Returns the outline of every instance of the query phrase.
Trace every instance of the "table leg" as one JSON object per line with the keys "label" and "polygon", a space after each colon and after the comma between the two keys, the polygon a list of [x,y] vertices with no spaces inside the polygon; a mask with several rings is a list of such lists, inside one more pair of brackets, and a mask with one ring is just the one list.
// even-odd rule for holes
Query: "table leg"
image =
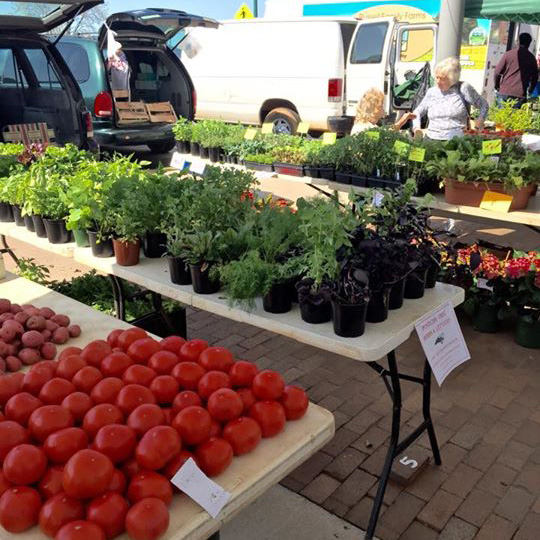
{"label": "table leg", "polygon": [[121,280],[117,277],[111,274],[108,275],[111,282],[113,293],[115,309],[116,318],[125,321],[125,300],[123,286]]}
{"label": "table leg", "polygon": [[7,242],[6,238],[4,234],[0,235],[0,241],[2,245],[2,247],[0,250],[1,253],[7,253],[18,266],[19,261],[17,257],[14,253],[13,251],[7,243]]}

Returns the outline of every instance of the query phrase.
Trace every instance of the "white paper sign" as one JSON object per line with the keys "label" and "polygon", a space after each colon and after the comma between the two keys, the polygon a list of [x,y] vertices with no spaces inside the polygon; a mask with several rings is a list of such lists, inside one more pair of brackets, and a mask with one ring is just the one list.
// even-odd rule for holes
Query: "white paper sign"
{"label": "white paper sign", "polygon": [[477,287],[480,289],[485,289],[491,291],[493,291],[493,287],[488,285],[487,284],[488,280],[484,278],[478,278],[477,281]]}
{"label": "white paper sign", "polygon": [[441,386],[446,377],[458,366],[470,359],[470,355],[454,311],[452,304],[447,302],[415,323],[415,327],[424,351],[437,382]]}
{"label": "white paper sign", "polygon": [[208,478],[196,464],[192,458],[189,458],[173,477],[171,482],[196,502],[214,518],[218,515],[231,496],[230,492],[226,491],[217,484]]}
{"label": "white paper sign", "polygon": [[194,161],[191,165],[190,170],[192,173],[204,176],[205,171],[206,169],[206,165],[204,162],[200,161]]}
{"label": "white paper sign", "polygon": [[176,169],[182,170],[184,166],[185,160],[185,159],[181,153],[175,151],[172,156],[170,164],[170,166]]}
{"label": "white paper sign", "polygon": [[372,205],[376,207],[380,207],[382,204],[384,198],[384,194],[379,192],[375,192],[373,197],[372,204]]}
{"label": "white paper sign", "polygon": [[277,173],[268,171],[258,171],[255,173],[255,177],[260,180],[263,180],[277,177]]}

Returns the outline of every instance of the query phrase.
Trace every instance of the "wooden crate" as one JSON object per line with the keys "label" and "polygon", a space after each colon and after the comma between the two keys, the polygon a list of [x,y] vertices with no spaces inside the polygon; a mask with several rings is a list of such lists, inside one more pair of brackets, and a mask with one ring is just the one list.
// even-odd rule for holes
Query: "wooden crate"
{"label": "wooden crate", "polygon": [[177,118],[176,114],[170,102],[161,102],[157,103],[146,103],[146,109],[151,122],[156,123],[172,123],[176,122]]}
{"label": "wooden crate", "polygon": [[124,124],[145,123],[150,121],[144,102],[129,102],[116,101],[115,106],[118,124]]}
{"label": "wooden crate", "polygon": [[49,127],[46,123],[42,122],[38,123],[16,124],[6,126],[2,134],[4,142],[9,143],[22,143],[26,146],[33,144],[39,144],[48,145],[55,142],[55,134],[53,129]]}
{"label": "wooden crate", "polygon": [[113,98],[115,101],[120,100],[124,100],[129,101],[130,97],[130,91],[128,90],[112,90]]}

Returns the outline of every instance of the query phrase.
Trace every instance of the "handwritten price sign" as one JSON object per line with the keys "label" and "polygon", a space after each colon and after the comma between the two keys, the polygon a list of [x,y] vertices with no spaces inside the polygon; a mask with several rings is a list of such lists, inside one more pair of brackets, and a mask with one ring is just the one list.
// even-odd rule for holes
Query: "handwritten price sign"
{"label": "handwritten price sign", "polygon": [[399,155],[404,156],[408,154],[410,149],[410,145],[402,141],[396,141],[394,144],[394,151],[399,154]]}
{"label": "handwritten price sign", "polygon": [[300,122],[297,129],[297,133],[300,134],[307,134],[310,128],[310,123],[308,122]]}
{"label": "handwritten price sign", "polygon": [[380,132],[374,131],[366,131],[366,136],[370,138],[375,140],[379,140],[380,138]]}
{"label": "handwritten price sign", "polygon": [[327,132],[323,134],[323,145],[331,145],[335,143],[337,138],[337,134],[335,133],[333,133]]}
{"label": "handwritten price sign", "polygon": [[245,133],[244,138],[246,140],[254,140],[257,134],[257,129],[255,128],[248,128]]}
{"label": "handwritten price sign", "polygon": [[262,126],[262,130],[261,130],[263,134],[269,134],[273,133],[273,123],[269,122],[271,123],[264,123]]}
{"label": "handwritten price sign", "polygon": [[425,156],[426,150],[423,148],[413,147],[415,148],[412,148],[409,154],[409,159],[410,161],[419,162],[424,162],[425,160]]}
{"label": "handwritten price sign", "polygon": [[485,155],[493,155],[502,153],[502,139],[496,139],[494,140],[489,140],[483,141],[482,146],[482,153]]}

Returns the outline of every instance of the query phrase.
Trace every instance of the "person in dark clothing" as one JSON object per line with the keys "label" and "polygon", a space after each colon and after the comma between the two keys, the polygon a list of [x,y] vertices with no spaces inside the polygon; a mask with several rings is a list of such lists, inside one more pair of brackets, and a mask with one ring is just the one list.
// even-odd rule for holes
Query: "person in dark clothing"
{"label": "person in dark clothing", "polygon": [[498,102],[512,100],[516,101],[515,108],[520,108],[527,100],[527,92],[533,93],[537,83],[539,74],[537,63],[533,54],[528,50],[532,40],[531,34],[523,33],[519,37],[519,48],[507,51],[498,64],[495,71],[495,88],[498,93]]}

